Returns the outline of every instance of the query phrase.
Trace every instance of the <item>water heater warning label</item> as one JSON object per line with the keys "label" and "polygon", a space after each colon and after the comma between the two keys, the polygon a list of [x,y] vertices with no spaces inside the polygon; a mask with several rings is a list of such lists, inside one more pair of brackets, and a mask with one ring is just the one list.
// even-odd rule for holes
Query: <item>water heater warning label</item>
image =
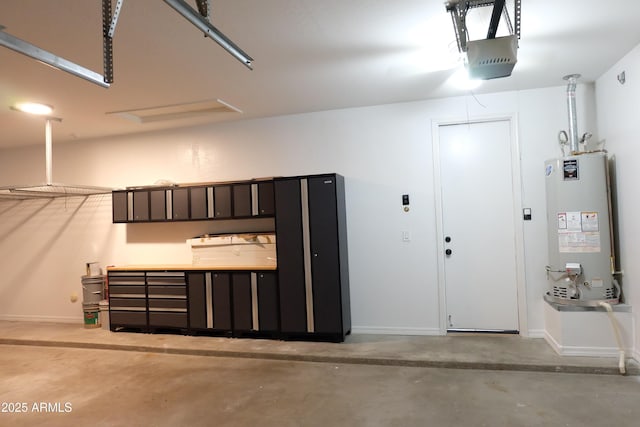
{"label": "water heater warning label", "polygon": [[580,253],[601,252],[601,247],[598,218],[598,212],[581,212],[561,212],[557,214],[559,252],[564,253]]}
{"label": "water heater warning label", "polygon": [[598,212],[582,212],[581,215],[582,231],[599,231],[598,218]]}

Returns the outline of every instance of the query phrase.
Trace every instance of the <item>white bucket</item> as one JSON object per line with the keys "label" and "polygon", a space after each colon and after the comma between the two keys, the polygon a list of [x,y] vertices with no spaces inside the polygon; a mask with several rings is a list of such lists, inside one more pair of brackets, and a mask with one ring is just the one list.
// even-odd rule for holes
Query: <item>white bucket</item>
{"label": "white bucket", "polygon": [[99,316],[100,324],[102,325],[102,329],[109,330],[110,330],[109,309],[109,301],[107,300],[101,300],[99,303]]}
{"label": "white bucket", "polygon": [[82,276],[83,302],[96,304],[100,302],[103,298],[104,286],[105,281],[104,276]]}

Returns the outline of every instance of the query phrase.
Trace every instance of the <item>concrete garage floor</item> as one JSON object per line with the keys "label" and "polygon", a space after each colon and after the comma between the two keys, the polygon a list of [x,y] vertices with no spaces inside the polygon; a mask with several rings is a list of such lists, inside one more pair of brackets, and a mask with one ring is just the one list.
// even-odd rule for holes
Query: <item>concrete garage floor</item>
{"label": "concrete garage floor", "polygon": [[506,336],[407,337],[362,335],[348,337],[347,342],[339,344],[120,333],[66,324],[39,324],[23,322],[0,322],[0,425],[23,426],[117,425],[138,426],[539,426],[637,426],[640,415],[640,382],[637,363],[629,363],[631,376],[616,375],[616,358],[570,358],[557,356],[543,340]]}

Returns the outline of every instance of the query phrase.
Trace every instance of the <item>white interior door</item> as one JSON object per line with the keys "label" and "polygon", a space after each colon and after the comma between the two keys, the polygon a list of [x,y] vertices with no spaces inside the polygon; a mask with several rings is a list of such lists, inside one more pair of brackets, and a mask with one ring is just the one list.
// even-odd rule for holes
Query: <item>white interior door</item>
{"label": "white interior door", "polygon": [[512,174],[511,133],[509,119],[468,124],[440,125],[439,132],[440,174],[442,193],[442,224],[444,251],[444,271],[447,330],[498,331],[518,331],[518,313],[514,193]]}

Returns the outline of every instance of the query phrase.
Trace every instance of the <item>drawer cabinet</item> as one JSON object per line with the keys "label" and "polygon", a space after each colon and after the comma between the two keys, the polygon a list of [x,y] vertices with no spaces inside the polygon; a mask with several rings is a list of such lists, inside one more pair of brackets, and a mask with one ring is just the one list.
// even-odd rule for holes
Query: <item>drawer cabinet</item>
{"label": "drawer cabinet", "polygon": [[186,329],[188,325],[187,314],[187,296],[186,277],[184,272],[150,272],[140,271],[130,272],[110,271],[108,275],[109,281],[109,298],[111,330],[122,328],[134,328],[146,331],[165,327]]}
{"label": "drawer cabinet", "polygon": [[149,328],[161,328],[166,327],[186,329],[188,327],[187,312],[187,292],[186,277],[184,272],[146,272],[146,278],[149,320]]}
{"label": "drawer cabinet", "polygon": [[147,329],[147,298],[144,272],[109,272],[109,303],[111,330],[113,330],[119,327],[129,327]]}

